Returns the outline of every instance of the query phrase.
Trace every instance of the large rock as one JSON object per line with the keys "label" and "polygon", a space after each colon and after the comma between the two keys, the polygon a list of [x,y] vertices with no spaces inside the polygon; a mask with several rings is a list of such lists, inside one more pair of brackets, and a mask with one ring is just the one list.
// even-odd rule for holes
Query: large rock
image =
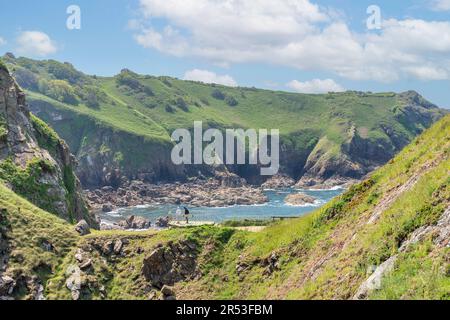
{"label": "large rock", "polygon": [[75,230],[82,236],[86,235],[91,233],[90,228],[88,224],[85,220],[81,220],[75,227]]}
{"label": "large rock", "polygon": [[126,229],[131,229],[142,230],[149,229],[151,226],[151,222],[148,220],[142,217],[135,216],[131,216],[125,220],[120,222],[119,225],[120,226]]}
{"label": "large rock", "polygon": [[15,282],[13,278],[10,277],[5,275],[6,276],[0,276],[0,297],[4,297],[9,296],[11,295],[13,291],[15,286]]}
{"label": "large rock", "polygon": [[294,193],[296,194],[292,194],[288,195],[285,199],[285,203],[289,205],[296,206],[300,206],[308,204],[314,204],[316,200],[314,197],[306,195],[302,193]]}
{"label": "large rock", "polygon": [[166,285],[171,286],[178,282],[194,278],[200,274],[197,267],[197,246],[192,241],[181,241],[177,243],[170,243],[165,246],[160,246],[153,251],[149,256],[144,259],[143,264],[142,272],[146,279],[151,282],[152,285],[158,288],[162,288]]}

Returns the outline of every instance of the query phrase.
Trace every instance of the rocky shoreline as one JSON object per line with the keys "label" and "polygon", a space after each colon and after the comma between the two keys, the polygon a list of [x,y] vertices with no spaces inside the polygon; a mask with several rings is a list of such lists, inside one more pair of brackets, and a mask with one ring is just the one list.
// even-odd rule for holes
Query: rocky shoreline
{"label": "rocky shoreline", "polygon": [[164,184],[159,185],[149,184],[139,181],[133,181],[128,184],[117,189],[110,187],[105,187],[95,190],[86,190],[85,192],[88,203],[92,211],[98,211],[109,212],[118,208],[131,207],[141,205],[159,205],[163,204],[184,205],[194,207],[220,207],[238,205],[248,205],[263,204],[269,201],[264,193],[262,188],[252,187],[245,184],[234,186],[225,185],[220,181],[215,179],[211,179],[206,181],[197,181],[184,183]]}

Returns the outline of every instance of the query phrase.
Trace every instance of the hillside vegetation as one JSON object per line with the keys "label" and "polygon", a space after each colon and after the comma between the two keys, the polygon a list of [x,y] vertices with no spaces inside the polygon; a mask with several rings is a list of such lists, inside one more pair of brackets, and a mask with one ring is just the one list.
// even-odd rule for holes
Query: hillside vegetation
{"label": "hillside vegetation", "polygon": [[[258,233],[254,233],[219,227],[200,227],[184,230],[152,231],[141,233],[109,231],[97,231],[83,238],[73,233],[69,224],[36,208],[7,189],[0,185],[0,198],[2,237],[1,254],[7,256],[6,274],[14,277],[19,284],[22,275],[37,275],[31,283],[42,284],[45,296],[50,299],[157,299],[164,296],[160,290],[165,285],[173,285],[177,298],[198,299],[388,299],[450,299],[450,253],[449,249],[450,205],[450,116],[446,116],[409,145],[396,157],[383,167],[371,174],[367,180],[350,188],[347,192],[315,212],[299,219],[275,223]],[[73,276],[69,271],[75,268],[81,277],[79,288],[67,289]],[[22,284],[14,293],[14,297],[29,297],[29,293]]]}
{"label": "hillside vegetation", "polygon": [[[236,88],[179,80],[174,78],[139,75],[125,68],[116,77],[99,77],[86,75],[76,70],[71,64],[52,61],[38,61],[6,55],[4,60],[14,72],[14,76],[22,87],[26,89],[32,111],[52,126],[69,145],[79,161],[78,175],[85,186],[118,185],[123,178],[147,180],[153,182],[164,180],[180,180],[207,170],[201,167],[192,169],[173,165],[170,160],[171,143],[170,136],[173,130],[180,128],[192,129],[194,121],[203,121],[205,127],[224,128],[253,128],[280,129],[282,136],[282,172],[306,184],[361,177],[390,159],[416,136],[446,113],[439,109],[415,92],[408,92],[400,94],[352,92],[311,95],[263,90],[252,88]],[[250,167],[230,168],[251,182],[260,183],[260,179]]]}

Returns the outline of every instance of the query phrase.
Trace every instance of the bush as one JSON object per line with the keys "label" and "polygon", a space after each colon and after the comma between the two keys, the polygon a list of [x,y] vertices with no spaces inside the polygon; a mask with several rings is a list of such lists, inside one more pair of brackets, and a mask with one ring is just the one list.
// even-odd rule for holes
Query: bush
{"label": "bush", "polygon": [[238,101],[233,97],[231,96],[227,96],[225,99],[225,101],[228,105],[234,107],[232,106],[236,106],[238,105]]}
{"label": "bush", "polygon": [[78,100],[75,91],[72,86],[68,84],[65,80],[52,80],[48,81],[44,80],[40,80],[38,84],[38,88],[41,93],[61,102],[62,102],[74,105],[78,105]]}
{"label": "bush", "polygon": [[137,75],[136,74],[129,71],[123,71],[117,76],[116,81],[119,87],[121,87],[123,91],[124,90],[123,86],[127,87],[133,91],[134,93],[138,93],[144,94],[148,96],[154,96],[154,93],[152,89],[148,86],[143,84],[137,79]]}
{"label": "bush", "polygon": [[218,89],[214,89],[212,92],[212,97],[218,100],[223,100],[225,99],[225,95]]}
{"label": "bush", "polygon": [[189,110],[187,104],[183,98],[179,97],[180,98],[177,98],[176,102],[176,106],[186,112]]}
{"label": "bush", "polygon": [[172,106],[168,105],[165,106],[165,111],[169,113],[174,113],[175,111],[175,110]]}
{"label": "bush", "polygon": [[48,72],[53,75],[56,79],[61,80],[65,80],[69,82],[71,84],[75,84],[80,82],[83,78],[83,74],[75,69],[70,63],[61,63],[54,61],[49,61],[48,64]]}

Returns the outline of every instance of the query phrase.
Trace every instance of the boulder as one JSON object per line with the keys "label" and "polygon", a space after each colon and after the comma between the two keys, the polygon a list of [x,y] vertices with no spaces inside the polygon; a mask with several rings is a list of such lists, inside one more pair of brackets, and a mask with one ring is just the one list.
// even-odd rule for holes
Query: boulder
{"label": "boulder", "polygon": [[157,227],[162,228],[167,228],[169,225],[170,220],[169,217],[160,217],[155,224]]}
{"label": "boulder", "polygon": [[161,292],[165,297],[174,296],[175,296],[174,290],[173,287],[165,285],[164,285],[161,290]]}
{"label": "boulder", "polygon": [[75,230],[82,236],[86,235],[91,233],[90,228],[88,224],[85,220],[80,220],[75,227]]}
{"label": "boulder", "polygon": [[142,217],[130,216],[130,217],[123,221],[119,222],[119,226],[120,226],[126,229],[131,229],[142,230],[149,229],[151,226],[151,222],[148,220]]}
{"label": "boulder", "polygon": [[296,194],[291,194],[286,197],[285,199],[285,203],[289,205],[295,206],[299,206],[309,204],[315,204],[313,203],[317,200],[314,197],[306,195],[302,193],[294,193]]}
{"label": "boulder", "polygon": [[108,203],[109,204],[105,204],[102,206],[102,210],[105,214],[106,213],[113,211],[113,207],[112,205]]}
{"label": "boulder", "polygon": [[16,283],[15,282],[13,278],[3,275],[5,276],[0,276],[0,296],[7,296],[11,295],[14,289]]}

